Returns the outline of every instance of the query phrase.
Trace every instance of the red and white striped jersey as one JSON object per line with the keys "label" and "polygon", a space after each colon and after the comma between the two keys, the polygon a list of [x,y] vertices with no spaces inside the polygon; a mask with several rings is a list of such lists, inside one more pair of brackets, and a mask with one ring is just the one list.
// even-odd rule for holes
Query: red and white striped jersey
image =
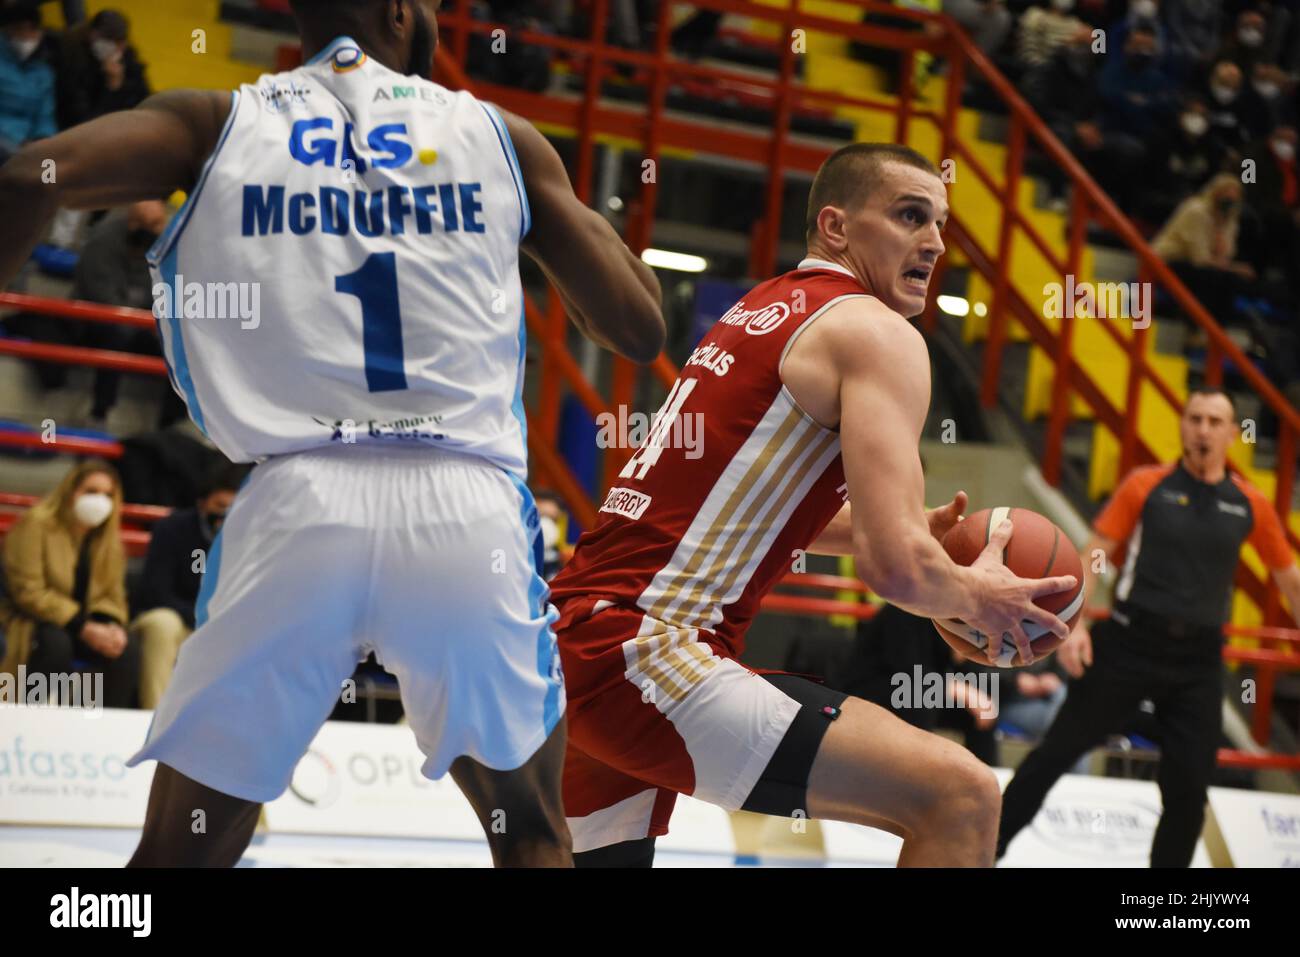
{"label": "red and white striped jersey", "polygon": [[691,355],[640,446],[604,499],[598,523],[581,537],[571,560],[552,582],[552,599],[562,608],[572,598],[601,599],[640,609],[648,616],[673,626],[709,630],[731,654],[740,655],[743,635],[762,598],[792,566],[798,553],[819,535],[847,500],[838,433],[822,427],[800,409],[780,378],[781,361],[798,336],[829,307],[846,299],[869,295],[846,268],[810,258],[794,271],[760,284],[719,319]]}

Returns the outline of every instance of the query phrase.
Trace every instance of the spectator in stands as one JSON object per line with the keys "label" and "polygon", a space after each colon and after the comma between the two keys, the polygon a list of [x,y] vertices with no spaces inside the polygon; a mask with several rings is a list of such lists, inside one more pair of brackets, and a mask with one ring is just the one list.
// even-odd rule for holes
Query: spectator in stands
{"label": "spectator in stands", "polygon": [[[152,283],[144,255],[165,228],[169,217],[167,206],[162,201],[144,201],[110,213],[91,228],[76,269],[73,298],[110,305],[149,310],[153,308]],[[155,355],[160,354],[156,330],[113,323],[94,322],[81,324],[82,346]],[[99,368],[95,373],[93,402],[89,416],[101,428],[117,399],[121,372]],[[183,406],[171,387],[164,388],[159,427],[163,428],[184,414]]]}
{"label": "spectator in stands", "polygon": [[1013,20],[1002,0],[942,0],[942,12],[953,18],[969,33],[976,44],[983,52],[991,56],[1001,49],[1011,32]]}
{"label": "spectator in stands", "polygon": [[[1123,188],[1124,181],[1132,178],[1131,159],[1120,150],[1109,150],[1102,124],[1102,104],[1096,81],[1102,57],[1092,53],[1088,39],[1081,37],[1065,46],[1057,49],[1045,66],[1030,71],[1022,78],[1021,87],[1026,98],[1055,134],[1080,160],[1103,188],[1110,192]],[[1044,168],[1043,173],[1055,198],[1063,199],[1068,180],[1063,171],[1053,163]]]}
{"label": "spectator in stands", "polygon": [[1221,40],[1221,0],[1163,0],[1160,10],[1169,44],[1167,52],[1177,66],[1180,76],[1196,78],[1209,68],[1218,51]]}
{"label": "spectator in stands", "polygon": [[1262,139],[1276,126],[1289,118],[1290,109],[1286,103],[1284,95],[1291,82],[1285,71],[1278,66],[1266,63],[1257,63],[1253,69],[1250,86],[1242,90],[1242,100],[1240,113],[1244,138],[1249,139]]}
{"label": "spectator in stands", "polygon": [[57,84],[58,96],[58,117],[60,128],[68,128],[109,112],[133,108],[149,96],[151,91],[141,62],[134,47],[129,42],[129,24],[125,16],[116,10],[106,9],[95,15],[90,22],[69,29],[62,36],[59,44]]}
{"label": "spectator in stands", "polygon": [[1130,35],[1137,30],[1150,33],[1154,39],[1151,45],[1154,62],[1162,63],[1168,55],[1169,47],[1165,25],[1160,21],[1158,0],[1131,0],[1123,18],[1111,24],[1108,32],[1108,49],[1124,50],[1127,46]]}
{"label": "spectator in stands", "polygon": [[156,707],[170,679],[181,645],[195,629],[196,607],[202,576],[212,544],[247,472],[246,468],[227,466],[213,472],[194,507],[176,510],[153,526],[143,575],[139,586],[137,606],[144,610],[131,622],[130,630],[139,640],[141,650],[140,707],[149,709]]}
{"label": "spectator in stands", "polygon": [[1019,22],[1017,58],[1023,70],[1030,70],[1044,67],[1051,59],[1054,53],[1072,43],[1091,38],[1091,27],[1070,13],[1074,6],[1074,0],[1052,0],[1050,7],[1030,7],[1022,16]]}
{"label": "spectator in stands", "polygon": [[1207,115],[1210,125],[1209,134],[1225,152],[1238,152],[1247,139],[1241,115],[1242,72],[1236,64],[1222,59],[1216,62],[1201,93],[1210,109]]}
{"label": "spectator in stands", "polygon": [[125,556],[120,536],[121,491],[116,473],[110,464],[89,458],[71,469],[56,489],[20,517],[4,540],[4,564],[8,595],[0,603],[0,627],[6,631],[7,653],[1,668],[11,674],[23,663],[32,673],[70,674],[79,660],[92,672],[103,672],[103,705],[120,708],[133,707],[139,680],[139,645],[126,632]]}
{"label": "spectator in stands", "polygon": [[1156,34],[1144,25],[1131,28],[1124,44],[1122,57],[1108,57],[1102,69],[1099,80],[1107,128],[1128,137],[1141,138],[1173,115],[1176,92],[1174,81],[1158,62]]}
{"label": "spectator in stands", "polygon": [[1255,278],[1255,271],[1248,263],[1239,259],[1237,249],[1243,191],[1241,180],[1233,173],[1221,173],[1212,178],[1200,191],[1179,204],[1173,215],[1152,241],[1152,249],[1167,262],[1219,323],[1230,324],[1235,317],[1232,305],[1233,297],[1242,293]]}
{"label": "spectator in stands", "polygon": [[1099,78],[1099,90],[1103,106],[1098,137],[1082,136],[1085,148],[1092,152],[1092,165],[1104,164],[1107,190],[1122,207],[1131,207],[1143,182],[1135,173],[1145,164],[1148,153],[1147,144],[1152,130],[1163,128],[1175,115],[1176,91],[1174,82],[1157,62],[1157,41],[1154,31],[1139,23],[1129,29],[1122,57],[1107,57]]}
{"label": "spectator in stands", "polygon": [[544,489],[536,492],[535,499],[538,508],[544,551],[542,577],[548,581],[566,563],[573,553],[573,548],[566,542],[570,518],[563,501],[555,492]]}
{"label": "spectator in stands", "polygon": [[1193,96],[1184,100],[1177,124],[1168,126],[1155,139],[1151,155],[1160,165],[1159,174],[1150,177],[1150,188],[1140,201],[1138,211],[1144,220],[1161,223],[1166,221],[1180,202],[1203,186],[1211,176],[1221,169],[1222,149],[1218,142],[1207,135],[1209,127],[1206,103]]}
{"label": "spectator in stands", "polygon": [[[519,87],[533,91],[542,91],[549,85],[552,53],[549,48],[508,41],[513,45],[507,47],[508,55],[495,48],[495,38],[482,34],[471,34],[467,66],[470,75],[494,83]],[[469,4],[471,16],[476,20],[503,23],[509,33],[528,31],[539,33],[552,33],[551,27],[534,14],[531,4],[517,4],[489,3],[484,0],[472,0]]]}
{"label": "spectator in stands", "polygon": [[1235,63],[1244,75],[1250,75],[1257,63],[1267,62],[1265,44],[1267,25],[1267,18],[1258,10],[1249,9],[1239,12],[1234,33],[1225,40],[1220,54],[1221,58]]}
{"label": "spectator in stands", "polygon": [[27,2],[0,7],[0,165],[27,142],[51,136],[56,133],[54,72],[48,61],[45,32],[35,3]]}

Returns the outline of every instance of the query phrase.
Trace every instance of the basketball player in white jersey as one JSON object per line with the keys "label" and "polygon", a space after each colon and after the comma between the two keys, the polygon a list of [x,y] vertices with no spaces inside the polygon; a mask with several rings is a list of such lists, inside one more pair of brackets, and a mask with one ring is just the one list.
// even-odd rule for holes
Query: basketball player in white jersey
{"label": "basketball player in white jersey", "polygon": [[526,484],[523,305],[517,250],[528,251],[560,289],[576,324],[589,338],[637,362],[651,361],[665,341],[658,283],[601,217],[577,201],[558,155],[527,122],[430,82],[438,4],[432,0],[293,0],[307,64],[228,94],[178,89],[31,146],[0,169],[0,282],[17,272],[59,206],[90,210],[189,191],[188,201],[150,253],[160,334],[172,381],[196,423],[232,460],[261,462],[237,498],[207,559],[194,636],[186,643],[144,746],[129,762],[158,761],[136,865],[233,865],[252,836],[261,803],[280,795],[358,661],[371,652],[399,679],[404,707],[432,779],[450,772],[480,816],[497,864],[570,864],[570,845],[560,800],[565,698],[545,584],[538,572],[539,520]]}

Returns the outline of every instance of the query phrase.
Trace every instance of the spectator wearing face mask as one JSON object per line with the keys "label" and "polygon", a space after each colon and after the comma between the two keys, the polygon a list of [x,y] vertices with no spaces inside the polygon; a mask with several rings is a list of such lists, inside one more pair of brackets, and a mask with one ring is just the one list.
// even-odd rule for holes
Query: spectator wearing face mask
{"label": "spectator wearing face mask", "polygon": [[1022,68],[1027,70],[1043,68],[1057,51],[1085,38],[1090,38],[1092,28],[1071,13],[1075,5],[1074,0],[1052,0],[1049,7],[1032,6],[1020,17],[1017,58]]}
{"label": "spectator wearing face mask", "polygon": [[141,649],[140,706],[147,709],[156,707],[169,681],[182,644],[194,630],[202,575],[217,533],[225,519],[247,470],[236,466],[226,466],[209,476],[194,507],[176,510],[153,526],[144,570],[136,604],[144,610],[131,623],[129,631],[138,638]]}
{"label": "spectator wearing face mask", "polygon": [[1208,134],[1225,151],[1238,152],[1247,139],[1242,118],[1242,97],[1243,75],[1236,63],[1221,58],[1215,64],[1201,93],[1208,107],[1207,117],[1210,127]]}
{"label": "spectator wearing face mask", "polygon": [[1152,222],[1164,222],[1182,200],[1199,189],[1220,167],[1223,152],[1216,142],[1207,136],[1209,128],[1206,103],[1194,97],[1184,100],[1176,123],[1167,126],[1154,145],[1152,155],[1160,165],[1160,174],[1150,177],[1150,190],[1142,199],[1139,209],[1143,219]]}
{"label": "spectator wearing face mask", "polygon": [[1287,90],[1292,86],[1289,76],[1279,67],[1265,63],[1258,63],[1252,68],[1250,84],[1243,89],[1239,113],[1243,136],[1248,140],[1264,139],[1272,129],[1290,117],[1284,116]]}
{"label": "spectator wearing face mask", "polygon": [[110,112],[132,109],[151,94],[144,67],[129,40],[129,24],[125,16],[116,10],[107,9],[99,12],[88,22],[65,31],[59,45],[57,86],[58,90],[58,116],[60,128],[66,129]]}
{"label": "spectator wearing face mask", "polygon": [[45,56],[45,35],[35,3],[18,3],[0,7],[0,165],[24,144],[56,134],[54,73]]}
{"label": "spectator wearing face mask", "polygon": [[1237,17],[1234,31],[1223,43],[1220,57],[1236,64],[1245,76],[1251,75],[1256,64],[1263,62],[1269,62],[1265,42],[1267,34],[1267,19],[1259,10],[1242,10]]}
{"label": "spectator wearing face mask", "polygon": [[1151,243],[1153,250],[1164,259],[1219,323],[1232,325],[1235,320],[1232,303],[1235,296],[1253,291],[1254,269],[1239,257],[1237,247],[1240,224],[1243,185],[1235,173],[1219,173],[1197,193],[1182,202]]}
{"label": "spectator wearing face mask", "polygon": [[123,708],[133,706],[139,679],[139,646],[126,633],[125,556],[120,537],[121,491],[116,471],[106,461],[87,459],[70,470],[56,489],[20,517],[5,538],[3,553],[8,596],[0,600],[0,628],[6,632],[7,652],[0,669],[13,675],[25,663],[29,673],[60,675],[72,673],[75,661],[81,661],[91,673],[103,673],[103,706]]}

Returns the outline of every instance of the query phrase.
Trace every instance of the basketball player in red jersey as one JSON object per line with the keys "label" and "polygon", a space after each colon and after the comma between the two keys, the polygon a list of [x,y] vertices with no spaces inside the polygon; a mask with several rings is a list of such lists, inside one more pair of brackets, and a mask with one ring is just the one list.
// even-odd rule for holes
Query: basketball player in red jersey
{"label": "basketball player in red jersey", "polygon": [[[739,663],[745,632],[764,595],[790,568],[797,550],[854,557],[859,576],[886,600],[921,616],[962,618],[991,636],[991,657],[1009,640],[1030,660],[1026,622],[1067,637],[1066,625],[1033,600],[1077,585],[1073,576],[1019,580],[999,560],[1011,529],[1004,523],[973,567],[956,566],[938,542],[966,508],[964,492],[945,507],[926,512],[918,445],[930,399],[928,349],[908,318],[923,310],[930,275],[944,249],[940,234],[948,211],[945,188],[932,164],[909,148],[857,143],[832,154],[814,179],[808,213],[808,256],[795,271],[758,285],[719,320],[687,361],[644,444],[623,470],[569,564],[552,583],[552,599],[561,611],[557,631],[569,697],[564,799],[578,866],[648,866],[655,836],[665,834],[676,793],[690,794],[730,810],[842,820],[882,828],[904,838],[900,865],[992,865],[1001,796],[992,772],[953,742],[913,728],[884,709],[791,675],[757,675]],[[703,425],[703,444],[674,442],[686,415]]]}

